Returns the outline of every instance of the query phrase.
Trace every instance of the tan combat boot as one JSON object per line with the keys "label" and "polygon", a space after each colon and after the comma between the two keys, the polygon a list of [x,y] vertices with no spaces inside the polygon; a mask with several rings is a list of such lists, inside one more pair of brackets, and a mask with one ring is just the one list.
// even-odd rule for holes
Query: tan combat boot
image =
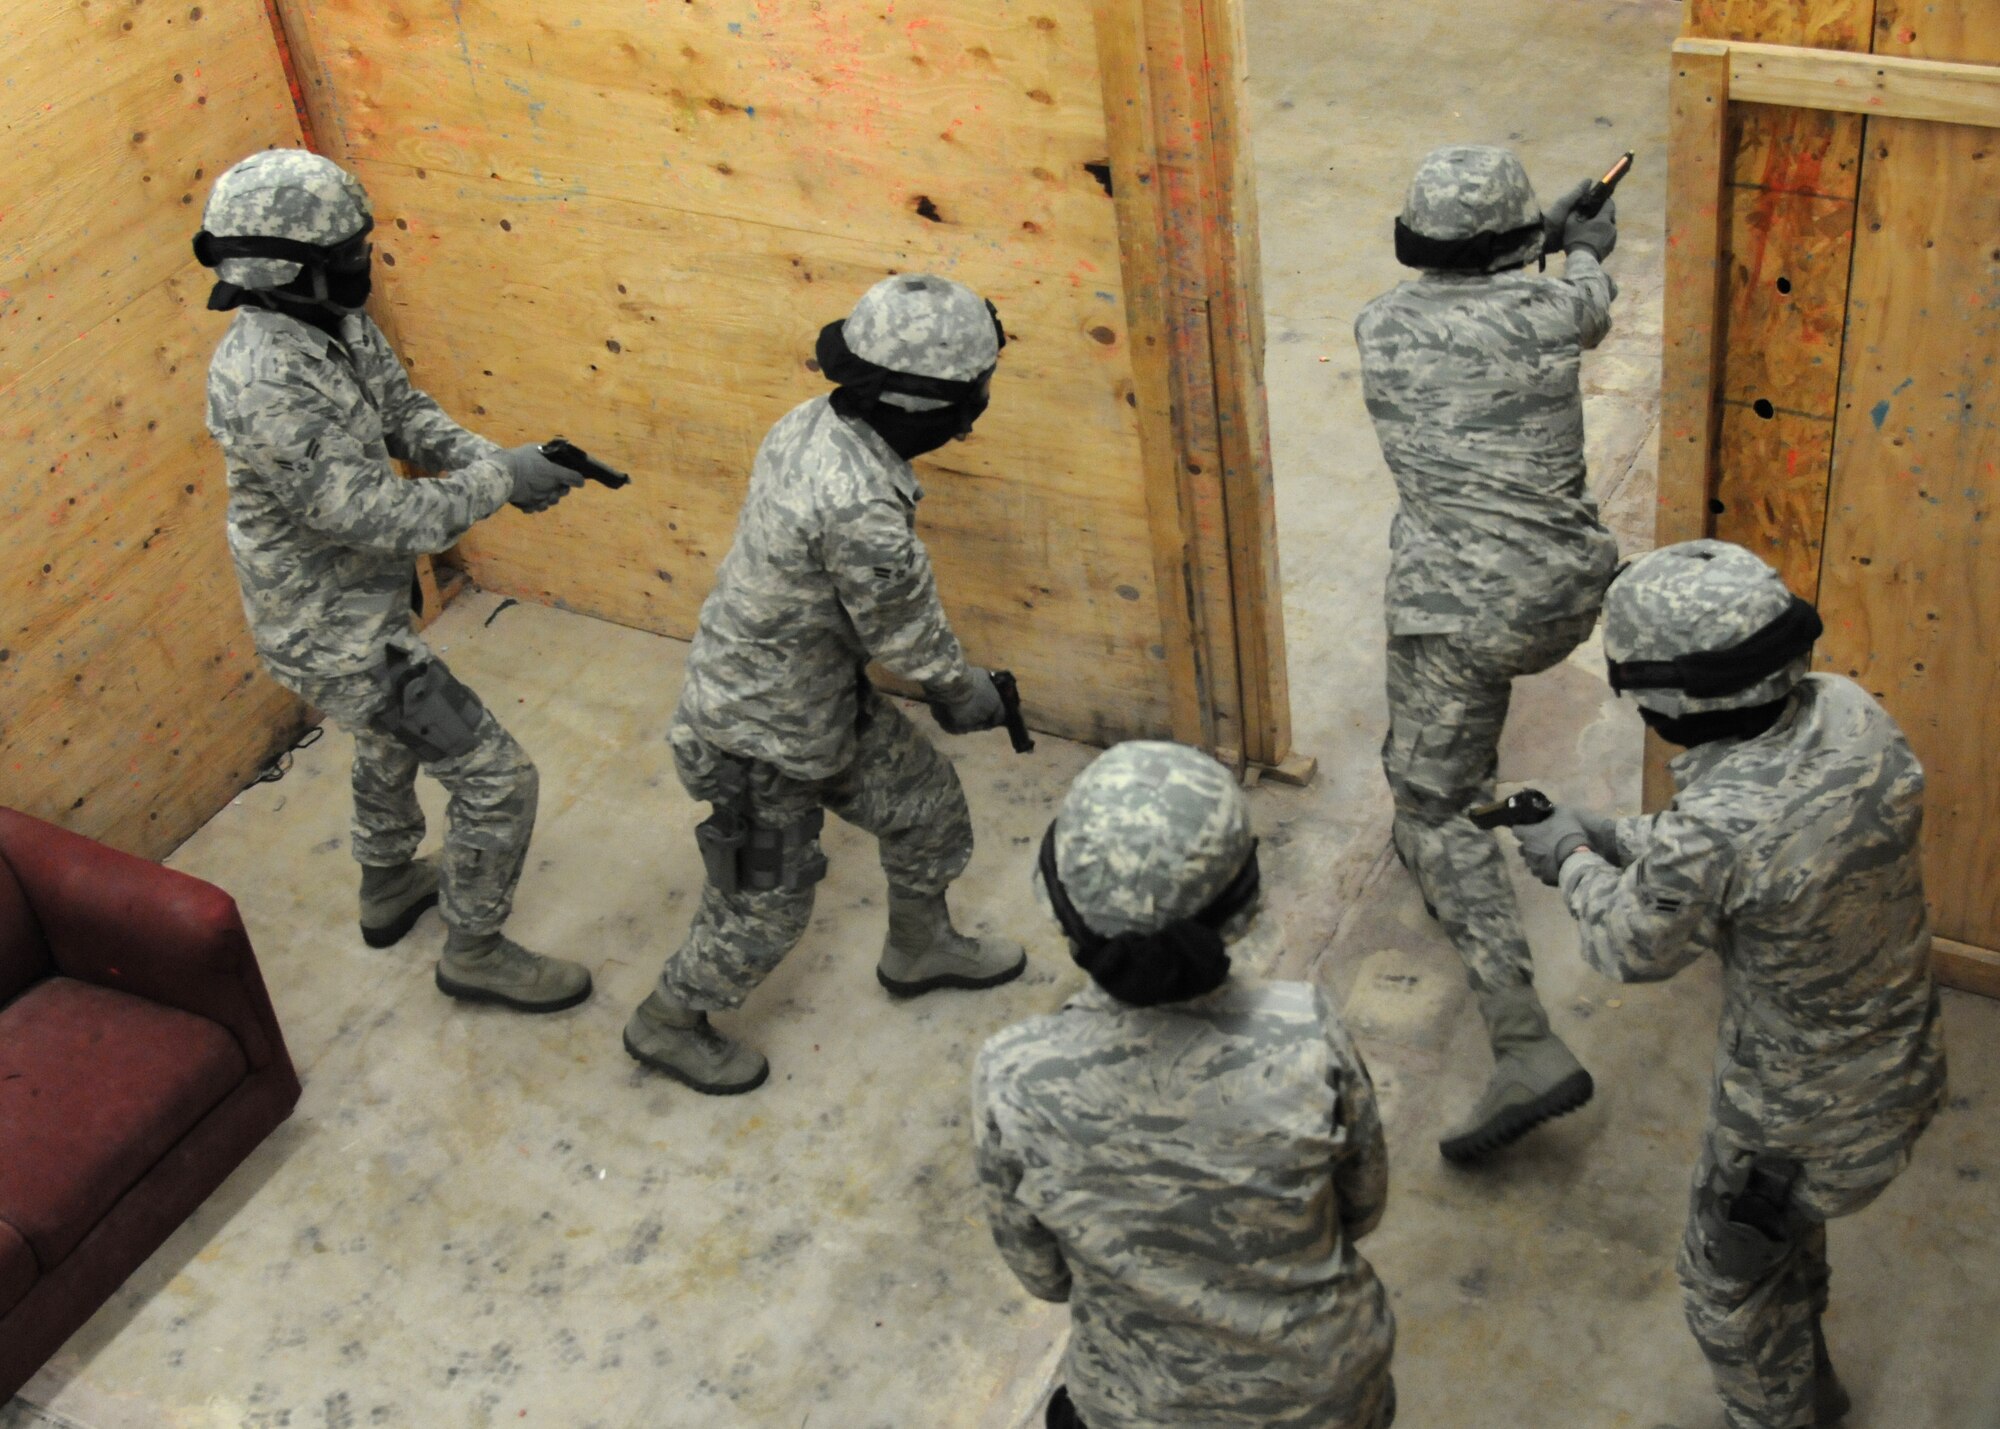
{"label": "tan combat boot", "polygon": [[1479,1006],[1488,1028],[1496,1065],[1486,1090],[1465,1121],[1449,1131],[1439,1144],[1442,1156],[1459,1166],[1473,1163],[1514,1142],[1541,1123],[1584,1106],[1594,1094],[1593,1080],[1552,1030],[1532,986],[1478,994]]}
{"label": "tan combat boot", "polygon": [[550,1013],[582,1003],[592,993],[592,976],[581,964],[534,954],[497,932],[474,936],[449,927],[446,945],[434,975],[438,989],[455,998],[473,1002],[489,1002],[527,1013]]}
{"label": "tan combat boot", "polygon": [[890,890],[888,934],[878,968],[878,980],[893,996],[910,997],[941,988],[982,989],[1000,985],[1018,978],[1027,966],[1023,946],[1006,940],[971,938],[954,929],[943,892],[921,896]]}
{"label": "tan combat boot", "polygon": [[435,864],[425,858],[390,867],[363,865],[360,898],[360,929],[366,945],[377,948],[391,946],[407,934],[425,911],[438,903],[439,876]]}
{"label": "tan combat boot", "polygon": [[636,1010],[625,1028],[623,1040],[626,1052],[642,1064],[666,1074],[700,1092],[711,1095],[733,1095],[748,1092],[763,1084],[768,1075],[768,1062],[762,1055],[711,1027],[706,1014],[672,1000],[656,988]]}

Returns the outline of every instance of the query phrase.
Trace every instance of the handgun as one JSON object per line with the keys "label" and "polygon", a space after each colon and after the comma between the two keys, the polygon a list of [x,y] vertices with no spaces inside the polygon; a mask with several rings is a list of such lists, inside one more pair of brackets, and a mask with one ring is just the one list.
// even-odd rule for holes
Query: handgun
{"label": "handgun", "polygon": [[1476,827],[1489,830],[1504,827],[1515,827],[1543,822],[1552,814],[1555,806],[1547,796],[1537,789],[1530,788],[1519,791],[1505,799],[1477,805],[1467,810],[1467,816]]}
{"label": "handgun", "polygon": [[1572,214],[1585,218],[1594,217],[1611,197],[1616,187],[1629,172],[1634,162],[1634,151],[1626,151],[1606,172],[1600,179],[1593,180],[1588,188],[1571,210]]}
{"label": "handgun", "polygon": [[560,435],[540,445],[540,451],[547,459],[584,477],[613,489],[622,488],[630,482],[629,475],[593,458],[586,452]]}
{"label": "handgun", "polygon": [[1004,721],[1014,752],[1023,753],[1034,751],[1035,742],[1028,730],[1023,716],[1016,677],[1008,670],[995,670],[988,672],[1003,704]]}

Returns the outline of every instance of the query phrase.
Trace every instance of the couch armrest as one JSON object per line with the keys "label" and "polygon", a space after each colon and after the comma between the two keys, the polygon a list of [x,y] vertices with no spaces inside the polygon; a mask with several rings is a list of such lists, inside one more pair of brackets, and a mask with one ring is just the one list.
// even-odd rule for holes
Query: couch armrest
{"label": "couch armrest", "polygon": [[43,931],[58,974],[122,991],[216,1021],[235,1034],[253,1070],[285,1057],[282,1038],[235,903],[221,888],[9,809],[0,809],[0,857],[11,867]]}

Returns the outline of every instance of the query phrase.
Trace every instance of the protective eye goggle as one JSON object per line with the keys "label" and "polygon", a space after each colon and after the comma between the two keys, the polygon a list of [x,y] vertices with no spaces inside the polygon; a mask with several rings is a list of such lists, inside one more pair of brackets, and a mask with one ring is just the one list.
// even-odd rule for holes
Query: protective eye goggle
{"label": "protective eye goggle", "polygon": [[372,225],[372,218],[355,234],[332,245],[320,245],[279,237],[256,235],[215,235],[204,229],[193,238],[193,254],[204,267],[214,268],[231,258],[261,258],[293,262],[308,267],[324,267],[334,271],[353,272],[366,267],[372,258],[372,244],[367,241]]}

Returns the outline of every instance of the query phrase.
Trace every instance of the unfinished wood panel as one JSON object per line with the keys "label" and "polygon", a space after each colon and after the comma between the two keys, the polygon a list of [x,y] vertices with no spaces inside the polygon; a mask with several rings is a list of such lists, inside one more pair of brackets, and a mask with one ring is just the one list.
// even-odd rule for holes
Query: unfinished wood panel
{"label": "unfinished wood panel", "polygon": [[765,3],[746,13],[698,4],[637,8],[596,0],[549,22],[492,4],[419,3],[409,14],[303,0],[283,8],[316,74],[316,116],[377,198],[386,307],[416,378],[466,423],[506,442],[562,432],[634,472],[634,486],[616,494],[594,489],[534,522],[509,514],[481,526],[460,550],[480,584],[685,637],[728,542],[757,443],[789,405],[828,389],[809,365],[815,333],[885,272],[931,268],[993,296],[1011,336],[976,436],[917,463],[929,494],[919,513],[946,602],[974,660],[1016,670],[1031,717],[1043,728],[1097,741],[1169,731],[1170,698],[1113,201],[1099,175],[1109,153],[1088,4],[1053,0],[1025,17],[943,2],[889,12],[855,3]]}
{"label": "unfinished wood panel", "polygon": [[1870,48],[1875,0],[1761,0],[1687,0],[1684,33],[1711,38],[1862,52]]}
{"label": "unfinished wood panel", "polygon": [[1872,49],[1880,55],[2000,66],[2000,0],[1877,0],[1876,36]]}
{"label": "unfinished wood panel", "polygon": [[2000,144],[1990,132],[1904,120],[1869,120],[1820,603],[1828,629],[1817,656],[1820,667],[1851,674],[1886,703],[1927,769],[1926,873],[1936,929],[1942,936],[1982,947],[2000,947],[2000,763],[1988,727],[2000,686],[2000,549],[1984,537],[2000,506],[2000,370]]}
{"label": "unfinished wood panel", "polygon": [[976,249],[1002,263],[1084,278],[1116,278],[1116,236],[1104,190],[1084,166],[1105,159],[1105,134],[1090,12],[1083,0],[1046,0],[1019,12],[941,0],[891,7],[850,0],[759,0],[743,6],[706,3],[634,4],[589,0],[554,10],[485,0],[405,0],[395,7],[286,0],[326,74],[339,141],[355,161],[516,183],[550,201],[590,196],[948,252]]}
{"label": "unfinished wood panel", "polygon": [[209,277],[190,261],[181,273],[149,291],[54,358],[30,370],[5,396],[7,426],[20,464],[0,516],[0,549],[9,553],[10,596],[0,637],[0,801],[149,857],[163,855],[225,805],[302,726],[303,709],[257,668],[223,534],[225,483],[211,442],[199,419],[217,319],[203,310]]}
{"label": "unfinished wood panel", "polygon": [[224,540],[225,480],[203,423],[206,362],[226,320],[203,310],[210,279],[191,259],[189,245],[212,177],[250,150],[299,138],[263,8],[253,0],[222,0],[197,7],[82,6],[39,0],[11,8],[0,49],[13,84],[0,92],[11,161],[0,184],[0,221],[8,237],[0,270],[0,420],[16,458],[0,488],[0,567],[8,586],[0,607],[0,801],[148,857],[164,854],[226,803],[301,726],[303,709],[257,670]]}
{"label": "unfinished wood panel", "polygon": [[0,33],[9,81],[0,87],[0,130],[8,144],[0,232],[0,386],[78,339],[79,335],[187,265],[208,186],[219,172],[251,150],[298,139],[262,5],[250,0],[198,5],[81,4],[26,0],[7,6]]}

